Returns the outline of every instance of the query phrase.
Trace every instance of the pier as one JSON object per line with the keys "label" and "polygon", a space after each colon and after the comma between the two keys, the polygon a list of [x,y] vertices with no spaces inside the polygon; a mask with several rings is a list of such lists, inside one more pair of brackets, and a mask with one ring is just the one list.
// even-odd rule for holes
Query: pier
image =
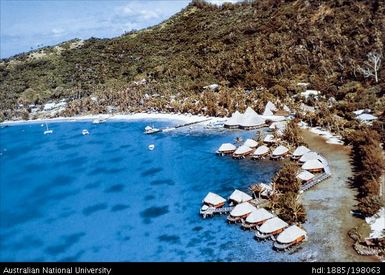
{"label": "pier", "polygon": [[202,211],[200,212],[204,219],[205,218],[209,216],[213,216],[215,214],[227,214],[231,212],[234,207],[227,207],[217,208],[211,207],[204,211]]}
{"label": "pier", "polygon": [[152,128],[149,130],[145,130],[145,134],[152,134],[169,131],[173,129],[175,129],[190,126],[192,125],[201,123],[206,122],[211,120],[211,118],[208,118],[208,119],[192,122],[181,124],[171,128]]}

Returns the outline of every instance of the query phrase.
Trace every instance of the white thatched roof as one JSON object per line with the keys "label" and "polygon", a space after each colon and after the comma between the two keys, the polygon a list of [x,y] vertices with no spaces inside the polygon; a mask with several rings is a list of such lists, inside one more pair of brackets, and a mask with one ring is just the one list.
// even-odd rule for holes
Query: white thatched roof
{"label": "white thatched roof", "polygon": [[364,113],[360,115],[359,114],[356,118],[359,120],[364,121],[370,121],[375,120],[378,118],[375,116],[370,114],[366,114]]}
{"label": "white thatched roof", "polygon": [[204,199],[203,202],[207,204],[214,205],[222,204],[222,203],[226,202],[226,199],[214,193],[210,192],[209,192]]}
{"label": "white thatched roof", "polygon": [[297,178],[301,179],[299,180],[307,181],[311,180],[315,175],[305,170],[301,172],[297,175]]}
{"label": "white thatched roof", "polygon": [[318,153],[310,151],[310,152],[303,154],[301,158],[298,160],[301,162],[305,162],[310,160],[319,159],[320,157]]}
{"label": "white thatched roof", "polygon": [[276,121],[278,122],[274,122],[268,127],[271,129],[275,129],[279,130],[283,132],[285,130],[287,122],[285,121]]}
{"label": "white thatched roof", "polygon": [[247,139],[244,143],[244,145],[250,147],[250,148],[254,148],[258,146],[258,142],[252,139]]}
{"label": "white thatched roof", "polygon": [[236,154],[240,155],[245,154],[252,151],[252,149],[250,147],[243,145],[239,147],[238,147],[234,153],[235,154]]}
{"label": "white thatched roof", "polygon": [[264,142],[269,143],[274,143],[278,141],[273,137],[275,136],[268,134],[270,135],[266,135],[265,139],[264,137]]}
{"label": "white thatched roof", "polygon": [[306,91],[301,93],[301,95],[305,97],[306,98],[308,98],[310,96],[315,96],[315,97],[319,95],[320,93],[320,91],[314,90],[306,90]]}
{"label": "white thatched roof", "polygon": [[252,108],[248,107],[240,120],[240,126],[245,127],[254,127],[262,125],[265,123],[265,120],[260,117]]}
{"label": "white thatched roof", "polygon": [[307,153],[311,151],[311,150],[304,146],[300,146],[298,147],[297,147],[293,153],[293,156],[300,157],[298,156],[302,156]]}
{"label": "white thatched roof", "polygon": [[229,199],[238,203],[241,203],[246,202],[252,200],[252,197],[249,195],[241,191],[236,189],[230,196]]}
{"label": "white thatched roof", "polygon": [[322,163],[317,159],[307,160],[302,166],[302,169],[306,170],[323,169],[324,167],[323,163]]}
{"label": "white thatched roof", "polygon": [[286,147],[281,145],[277,147],[272,153],[273,156],[280,156],[285,154],[290,150]]}
{"label": "white thatched roof", "polygon": [[290,227],[286,228],[283,232],[278,235],[277,240],[280,243],[285,244],[290,243],[303,236],[306,236],[307,233],[302,229],[295,225],[291,225]]}
{"label": "white thatched roof", "polygon": [[263,233],[268,234],[283,228],[289,225],[284,221],[281,219],[277,217],[273,217],[265,222],[259,229],[260,232]]}
{"label": "white thatched roof", "polygon": [[265,145],[261,145],[263,146],[259,146],[254,152],[253,155],[258,156],[267,154],[269,152],[269,148]]}
{"label": "white thatched roof", "polygon": [[258,116],[258,114],[250,107],[249,107],[245,110],[244,115],[248,115],[247,116],[249,115],[256,116],[254,115]]}
{"label": "white thatched roof", "polygon": [[277,110],[276,106],[270,101],[266,103],[265,109],[263,113],[264,116],[272,116],[274,111],[275,113]]}
{"label": "white thatched roof", "polygon": [[253,212],[246,218],[246,222],[251,223],[256,223],[267,220],[274,217],[274,215],[263,208],[258,208],[257,210]]}
{"label": "white thatched roof", "polygon": [[360,109],[352,112],[357,116],[363,114],[365,111],[365,109]]}
{"label": "white thatched roof", "polygon": [[225,122],[225,125],[230,126],[235,126],[239,125],[242,118],[242,114],[240,112],[236,111],[237,112],[234,112],[230,118]]}
{"label": "white thatched roof", "polygon": [[245,203],[237,204],[234,208],[230,213],[231,216],[234,217],[238,217],[246,215],[251,213],[257,210],[257,208],[256,208],[249,203],[247,202],[243,202]]}
{"label": "white thatched roof", "polygon": [[225,143],[221,145],[218,150],[219,152],[234,151],[235,151],[237,147],[234,145],[230,143]]}

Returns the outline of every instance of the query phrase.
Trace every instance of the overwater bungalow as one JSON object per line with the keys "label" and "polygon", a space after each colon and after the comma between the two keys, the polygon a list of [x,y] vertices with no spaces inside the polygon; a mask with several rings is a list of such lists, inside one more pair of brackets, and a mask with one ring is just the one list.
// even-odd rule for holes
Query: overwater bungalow
{"label": "overwater bungalow", "polygon": [[264,183],[256,183],[258,184],[254,184],[249,187],[250,191],[254,193],[254,195],[258,194],[258,197],[261,198],[269,198],[271,195],[273,191],[272,186]]}
{"label": "overwater bungalow", "polygon": [[302,184],[306,183],[315,177],[315,175],[306,170],[305,170],[301,172],[297,175],[297,178],[301,180]]}
{"label": "overwater bungalow", "polygon": [[269,144],[276,144],[278,141],[273,135],[269,134],[267,135],[266,135],[263,141],[264,143]]}
{"label": "overwater bungalow", "polygon": [[234,128],[238,128],[240,125],[241,120],[243,115],[240,112],[236,111],[237,112],[234,112],[230,118],[224,123],[224,127],[227,128],[233,129]]}
{"label": "overwater bungalow", "polygon": [[296,148],[291,157],[293,160],[297,160],[299,159],[305,154],[311,151],[310,149],[304,146],[300,146]]}
{"label": "overwater bungalow", "polygon": [[260,117],[252,108],[248,107],[242,117],[239,124],[240,128],[245,129],[254,129],[262,127],[265,125],[265,120]]}
{"label": "overwater bungalow", "polygon": [[275,160],[286,158],[284,157],[287,156],[289,152],[289,149],[286,147],[282,145],[278,146],[272,153],[271,158]]}
{"label": "overwater bungalow", "polygon": [[258,208],[258,209],[250,214],[242,224],[242,228],[245,229],[252,229],[256,228],[262,224],[269,219],[276,217],[271,213],[266,210],[267,209],[262,208]]}
{"label": "overwater bungalow", "polygon": [[259,146],[254,152],[252,156],[253,159],[262,159],[266,157],[269,153],[270,152],[269,148],[265,145],[261,145],[263,146]]}
{"label": "overwater bungalow", "polygon": [[253,198],[249,195],[248,194],[237,189],[235,189],[233,193],[230,195],[229,199],[230,205],[243,203],[244,202],[248,202],[252,200]]}
{"label": "overwater bungalow", "polygon": [[244,142],[243,146],[244,145],[251,148],[256,148],[258,146],[258,142],[252,139],[248,139]]}
{"label": "overwater bungalow", "polygon": [[271,237],[280,233],[289,225],[286,222],[281,219],[277,217],[273,217],[262,224],[256,232],[255,235],[258,239],[265,239],[269,237]]}
{"label": "overwater bungalow", "polygon": [[230,154],[234,153],[237,148],[234,144],[229,143],[225,143],[223,144],[219,147],[219,148],[216,153],[219,155],[223,155]]}
{"label": "overwater bungalow", "polygon": [[322,158],[321,157],[317,152],[313,152],[311,151],[307,153],[306,153],[299,158],[299,164],[302,164],[306,162],[307,161],[312,160],[316,159],[315,160]]}
{"label": "overwater bungalow", "polygon": [[312,159],[307,161],[302,165],[302,169],[306,170],[310,172],[322,172],[324,168],[325,168],[323,163],[317,159]]}
{"label": "overwater bungalow", "polygon": [[205,197],[202,202],[203,205],[202,206],[200,210],[200,214],[203,215],[207,213],[207,210],[209,210],[209,208],[218,208],[223,207],[226,201],[226,199],[225,199],[219,195],[215,194],[216,193],[209,192]]}
{"label": "overwater bungalow", "polygon": [[277,236],[276,240],[273,245],[275,249],[280,250],[284,250],[289,248],[297,244],[298,244],[307,239],[307,235],[306,231],[305,231],[296,225],[292,225],[287,228],[281,233]]}
{"label": "overwater bungalow", "polygon": [[235,206],[233,210],[230,213],[227,218],[227,220],[229,223],[236,222],[240,222],[245,219],[253,212],[257,210],[257,208],[247,202],[245,202]]}
{"label": "overwater bungalow", "polygon": [[244,158],[249,155],[253,152],[253,149],[247,146],[243,145],[239,147],[234,151],[232,157],[237,159]]}

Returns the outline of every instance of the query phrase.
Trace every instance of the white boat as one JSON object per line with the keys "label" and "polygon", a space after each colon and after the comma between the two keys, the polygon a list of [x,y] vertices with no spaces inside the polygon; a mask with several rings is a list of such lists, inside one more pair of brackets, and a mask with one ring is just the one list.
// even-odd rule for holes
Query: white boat
{"label": "white boat", "polygon": [[89,131],[87,129],[83,129],[82,131],[82,135],[89,135]]}
{"label": "white boat", "polygon": [[146,126],[145,129],[144,133],[147,134],[151,134],[156,133],[161,131],[160,129],[149,126]]}
{"label": "white boat", "polygon": [[91,122],[94,124],[100,124],[101,122],[101,120],[99,119],[95,119]]}
{"label": "white boat", "polygon": [[148,149],[152,151],[153,149],[154,151],[155,145],[154,144],[150,144],[148,147]]}
{"label": "white boat", "polygon": [[44,135],[52,134],[53,132],[53,130],[48,128],[47,122],[46,124],[45,122],[46,130],[44,131]]}

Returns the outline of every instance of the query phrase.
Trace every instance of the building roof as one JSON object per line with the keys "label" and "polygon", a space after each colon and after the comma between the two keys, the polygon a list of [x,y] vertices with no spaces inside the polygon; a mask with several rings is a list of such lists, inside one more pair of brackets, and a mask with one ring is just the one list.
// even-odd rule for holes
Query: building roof
{"label": "building roof", "polygon": [[314,152],[310,151],[302,155],[300,159],[298,160],[301,162],[305,162],[309,160],[318,159],[320,158],[320,155],[316,152]]}
{"label": "building roof", "polygon": [[263,146],[259,146],[254,152],[253,155],[256,156],[264,155],[268,153],[269,152],[269,148],[265,145],[261,145]]}
{"label": "building roof", "polygon": [[304,146],[300,146],[296,148],[292,155],[295,156],[297,156],[298,157],[303,155],[311,151],[310,149]]}
{"label": "building roof", "polygon": [[277,147],[272,153],[273,156],[280,156],[285,154],[290,150],[286,147],[281,145]]}
{"label": "building roof", "polygon": [[230,151],[235,151],[237,147],[234,145],[230,143],[225,143],[221,145],[218,150],[219,152]]}
{"label": "building roof", "polygon": [[214,193],[210,192],[209,192],[203,200],[203,202],[207,204],[216,205],[221,204],[226,202],[226,199]]}
{"label": "building roof", "polygon": [[274,143],[278,141],[274,138],[274,136],[270,134],[269,134],[265,136],[264,141],[265,142],[270,143]]}
{"label": "building roof", "polygon": [[237,112],[234,112],[230,118],[225,122],[225,125],[230,126],[235,126],[239,125],[242,118],[242,114],[240,112],[236,111]]}
{"label": "building roof", "polygon": [[250,147],[250,148],[254,148],[258,146],[258,142],[252,139],[247,139],[244,143],[244,145]]}
{"label": "building roof", "polygon": [[366,114],[364,113],[362,114],[361,114],[356,117],[358,120],[365,121],[370,121],[375,120],[378,118],[375,116],[370,114]]}
{"label": "building roof", "polygon": [[297,175],[297,179],[298,178],[303,181],[308,181],[312,179],[312,177],[313,179],[315,175],[305,170],[301,172]]}
{"label": "building roof", "polygon": [[246,219],[246,222],[251,223],[256,223],[267,220],[274,217],[274,215],[263,208],[258,208],[258,209],[250,214]]}
{"label": "building roof", "polygon": [[276,121],[278,122],[274,122],[268,127],[271,129],[275,129],[279,130],[283,132],[286,128],[286,126],[287,122],[285,121]]}
{"label": "building roof", "polygon": [[248,107],[240,120],[240,126],[245,127],[252,127],[259,126],[265,124],[265,120],[260,117],[252,108]]}
{"label": "building roof", "polygon": [[265,116],[270,116],[274,115],[274,113],[272,113],[277,111],[277,110],[276,106],[270,101],[268,101],[265,107],[263,114]]}
{"label": "building roof", "polygon": [[257,208],[253,206],[249,203],[247,202],[243,202],[245,203],[237,204],[230,213],[231,216],[234,217],[238,217],[246,215],[251,213],[257,210]]}
{"label": "building roof", "polygon": [[289,225],[284,221],[281,219],[277,217],[273,217],[265,222],[259,229],[260,232],[263,233],[268,234],[280,229],[284,228]]}
{"label": "building roof", "polygon": [[303,236],[306,236],[307,233],[296,225],[291,225],[278,235],[277,240],[279,243],[286,244],[290,243]]}
{"label": "building roof", "polygon": [[234,153],[234,154],[238,155],[236,154],[240,155],[245,154],[252,151],[252,149],[250,147],[243,145],[239,147],[238,147]]}
{"label": "building roof", "polygon": [[307,170],[322,169],[324,168],[324,164],[322,163],[317,159],[312,159],[307,161],[302,165],[302,169]]}
{"label": "building roof", "polygon": [[241,203],[246,202],[252,200],[252,197],[244,192],[241,191],[237,189],[235,189],[233,193],[230,195],[229,199],[238,203]]}

